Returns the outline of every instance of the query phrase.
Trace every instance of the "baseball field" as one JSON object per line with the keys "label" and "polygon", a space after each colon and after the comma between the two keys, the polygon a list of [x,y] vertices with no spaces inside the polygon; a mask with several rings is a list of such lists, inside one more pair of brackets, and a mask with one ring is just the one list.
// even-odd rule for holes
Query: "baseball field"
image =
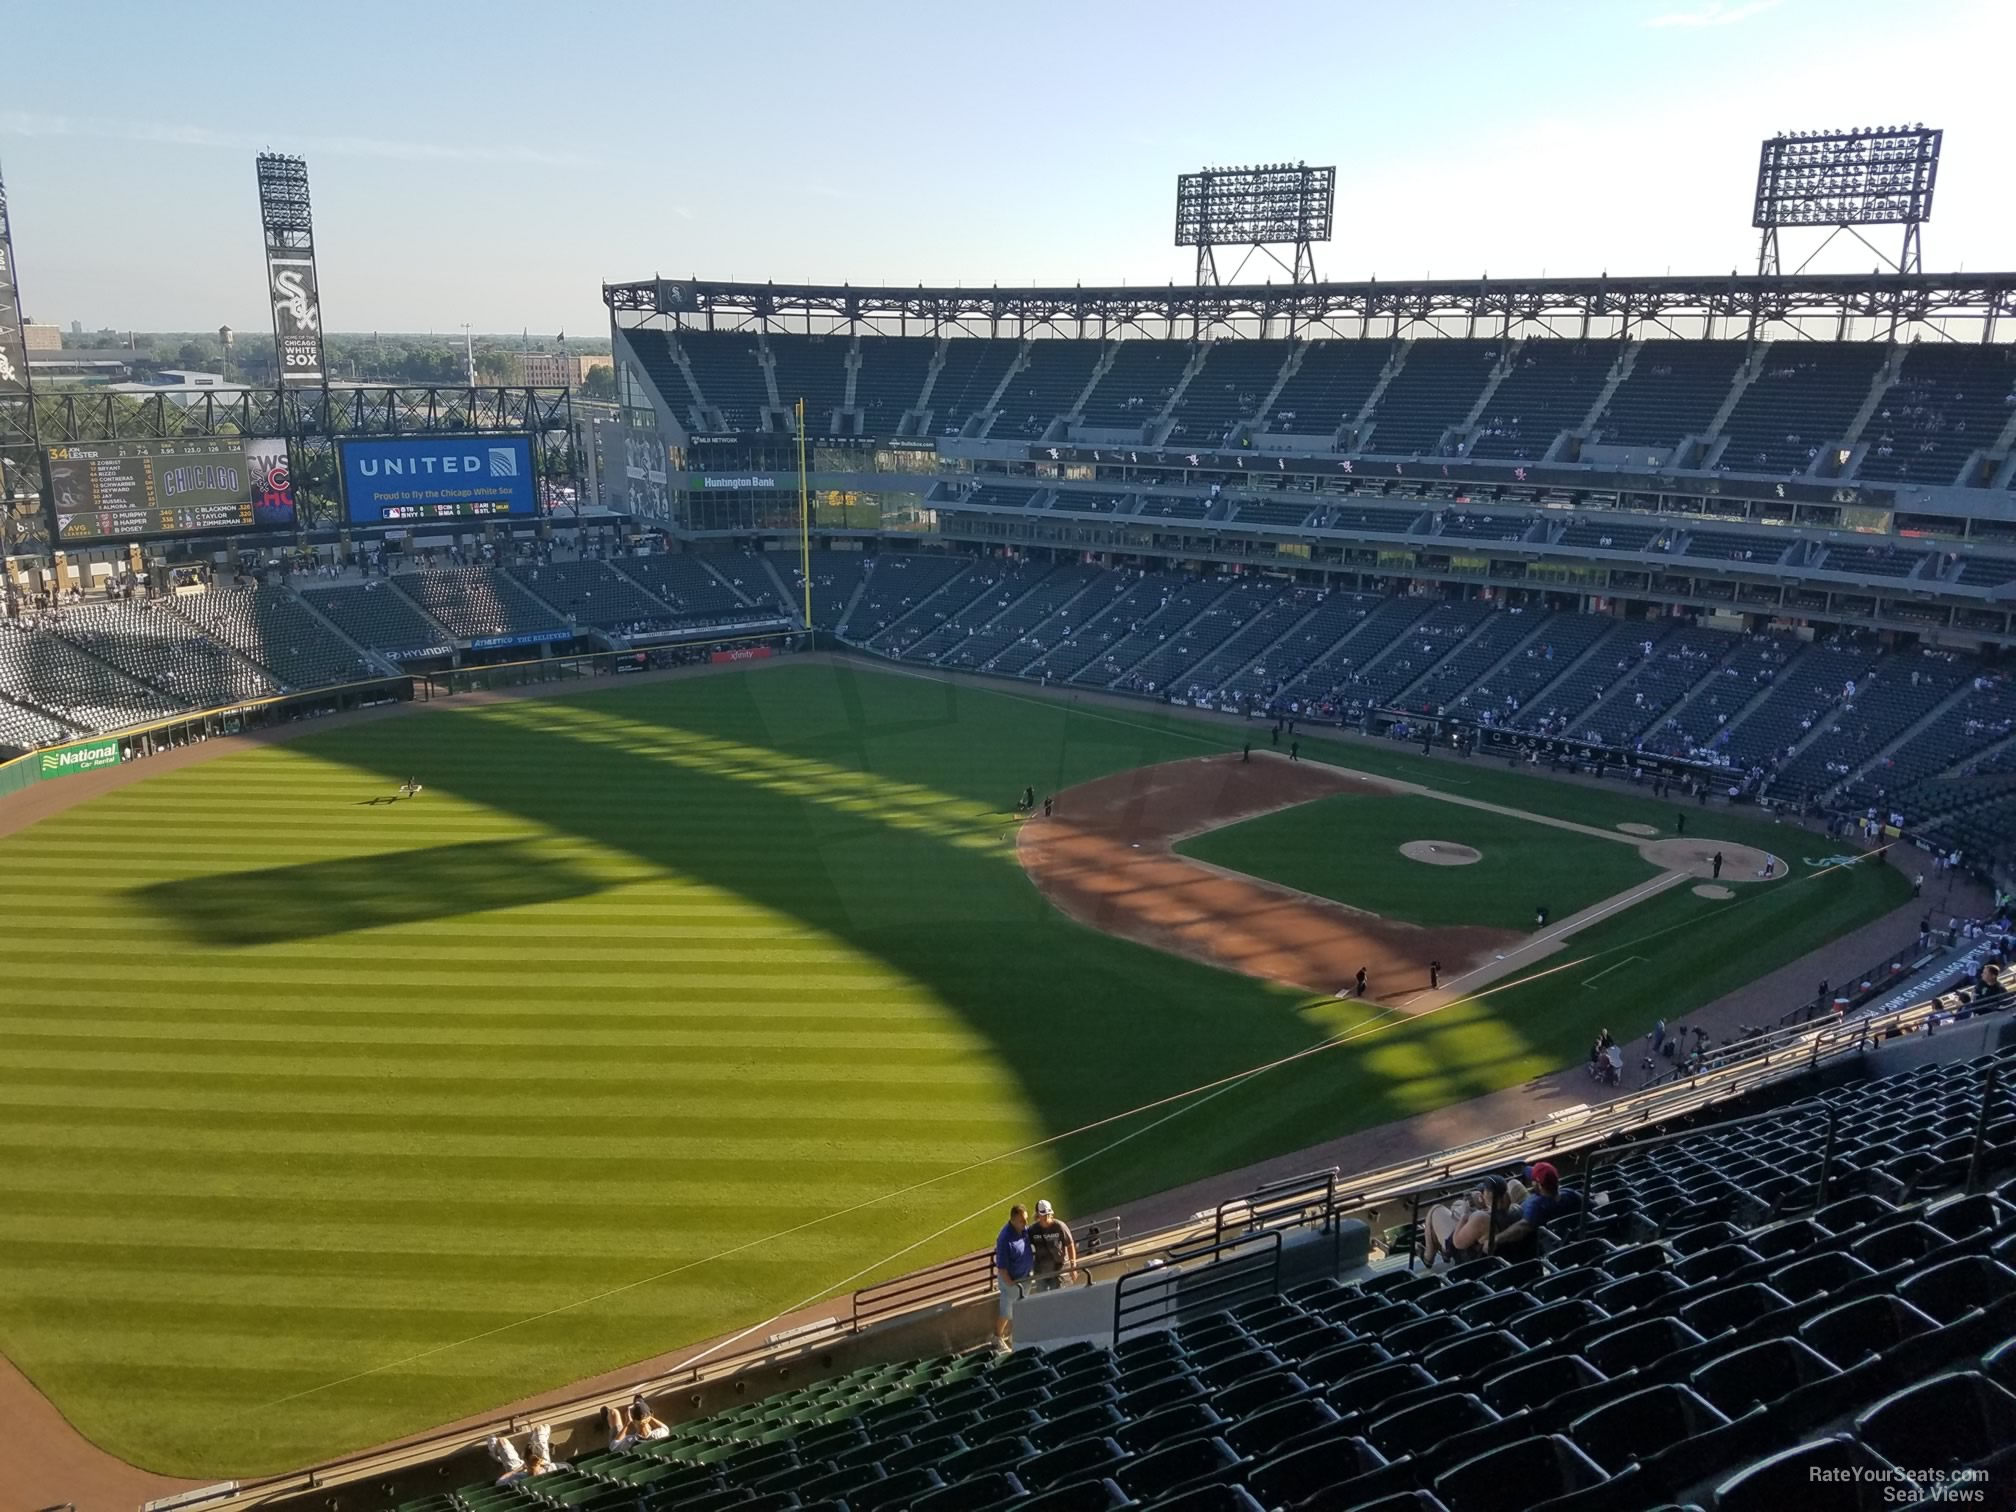
{"label": "baseball field", "polygon": [[[0,1348],[96,1443],[151,1470],[249,1476],[360,1448],[701,1339],[985,1242],[1010,1199],[1047,1196],[1073,1216],[1529,1078],[1579,1058],[1599,1025],[1628,1036],[1715,998],[1896,906],[1909,886],[1882,866],[1822,866],[1825,845],[1754,818],[1698,811],[1679,849],[1672,805],[1394,749],[1303,738],[1298,764],[1263,748],[1240,760],[1241,728],[813,660],[536,699],[471,703],[339,726],[149,776],[0,838],[0,910],[7,921],[0,1054]],[[1334,1048],[1129,1117],[1128,1111],[1334,1041]],[[1049,819],[1012,813],[1025,786],[1057,801]]]}

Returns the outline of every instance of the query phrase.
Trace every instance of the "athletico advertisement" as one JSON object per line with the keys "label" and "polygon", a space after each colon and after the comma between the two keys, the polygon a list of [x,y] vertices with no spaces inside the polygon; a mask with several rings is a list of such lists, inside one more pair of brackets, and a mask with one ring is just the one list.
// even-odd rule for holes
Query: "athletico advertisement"
{"label": "athletico advertisement", "polygon": [[115,737],[59,749],[45,750],[40,753],[40,771],[43,778],[59,777],[118,765],[120,761],[119,744]]}
{"label": "athletico advertisement", "polygon": [[531,445],[528,436],[489,436],[398,438],[346,441],[340,445],[346,515],[352,525],[419,524],[538,514]]}

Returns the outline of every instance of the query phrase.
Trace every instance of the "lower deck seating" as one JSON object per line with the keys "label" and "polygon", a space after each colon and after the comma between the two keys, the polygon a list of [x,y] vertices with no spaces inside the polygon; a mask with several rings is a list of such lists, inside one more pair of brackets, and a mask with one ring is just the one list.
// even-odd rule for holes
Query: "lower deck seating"
{"label": "lower deck seating", "polygon": [[362,581],[306,591],[303,598],[347,636],[364,646],[396,660],[424,651],[445,650],[446,633],[431,622],[414,604],[383,579]]}

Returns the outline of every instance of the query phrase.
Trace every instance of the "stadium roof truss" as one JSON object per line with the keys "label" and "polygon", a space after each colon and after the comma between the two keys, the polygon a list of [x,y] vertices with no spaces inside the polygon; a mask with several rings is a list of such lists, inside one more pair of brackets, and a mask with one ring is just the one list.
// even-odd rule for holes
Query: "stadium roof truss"
{"label": "stadium roof truss", "polygon": [[604,298],[616,324],[828,334],[1116,336],[1126,329],[1164,336],[1280,334],[1313,326],[1343,336],[1526,334],[1531,327],[1580,338],[1659,334],[1721,338],[1753,332],[1760,337],[1840,339],[1914,331],[1925,339],[1992,341],[2009,337],[2003,321],[2016,313],[2016,273],[1741,276],[1383,281],[1215,286],[1020,288],[871,287],[656,279],[604,285]]}

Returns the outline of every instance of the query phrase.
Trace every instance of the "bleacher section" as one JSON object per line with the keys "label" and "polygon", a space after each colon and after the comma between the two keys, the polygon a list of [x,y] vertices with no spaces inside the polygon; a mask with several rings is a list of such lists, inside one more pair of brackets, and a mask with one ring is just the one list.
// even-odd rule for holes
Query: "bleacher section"
{"label": "bleacher section", "polygon": [[1196,348],[1188,343],[1168,340],[1140,339],[1119,341],[1112,364],[1095,387],[1085,406],[1084,423],[1091,427],[1140,428],[1157,416],[1166,406]]}
{"label": "bleacher section", "polygon": [[1858,639],[1846,637],[1810,647],[1775,677],[1772,690],[1757,707],[1730,727],[1720,756],[1725,764],[1742,771],[1755,767],[1770,770],[1785,760],[1788,748],[1804,737],[1834,704],[1847,698],[1847,688],[1865,678],[1877,654],[1872,646]]}
{"label": "bleacher section", "polygon": [[1167,439],[1170,445],[1216,446],[1225,442],[1240,423],[1254,419],[1293,348],[1286,340],[1221,340],[1212,344],[1203,368],[1192,378],[1174,412],[1174,424]]}
{"label": "bleacher section", "polygon": [[1267,708],[1283,686],[1313,666],[1316,661],[1354,632],[1383,600],[1377,595],[1346,592],[1331,592],[1320,596],[1320,602],[1307,619],[1292,627],[1263,658],[1226,680],[1220,696]]}
{"label": "bleacher section", "polygon": [[855,391],[856,404],[863,412],[862,434],[881,440],[896,436],[905,413],[916,408],[937,346],[934,342],[909,338],[863,335],[858,341],[860,358]]}
{"label": "bleacher section", "polygon": [[1962,666],[1972,685],[1966,695],[1942,718],[1920,730],[1858,780],[1843,795],[1844,800],[1855,805],[1883,805],[1887,811],[1908,800],[1915,808],[1918,785],[1942,772],[1964,766],[1976,754],[2016,733],[2016,686],[2005,676]]}
{"label": "bleacher section", "polygon": [[422,651],[444,649],[446,636],[386,580],[376,579],[303,590],[306,600],[351,639],[364,646],[396,660]]}
{"label": "bleacher section", "polygon": [[1744,636],[1725,664],[1715,671],[1698,693],[1644,736],[1643,749],[1656,754],[1688,758],[1713,756],[1726,742],[1727,724],[1744,710],[1803,649],[1799,642],[1783,636],[1754,634]]}
{"label": "bleacher section", "polygon": [[1539,734],[1588,738],[1578,716],[1636,670],[1645,658],[1646,625],[1605,619],[1602,635],[1589,646],[1587,659],[1556,676],[1538,699],[1522,699],[1518,713],[1498,718],[1499,725]]}
{"label": "bleacher section", "polygon": [[1136,606],[1134,622],[1125,634],[1115,639],[1069,678],[1071,682],[1092,686],[1110,686],[1140,660],[1169,639],[1225,593],[1227,579],[1173,574],[1157,574],[1165,588],[1160,605],[1144,615]]}
{"label": "bleacher section", "polygon": [[1887,657],[1859,686],[1852,704],[1845,704],[1839,717],[1773,779],[1771,796],[1803,801],[1831,789],[1940,704],[1965,679],[1962,665],[1951,654],[1923,653]]}
{"label": "bleacher section", "polygon": [[8,759],[39,747],[61,743],[76,734],[73,729],[33,709],[6,699],[0,699],[0,760]]}
{"label": "bleacher section", "polygon": [[870,641],[966,570],[972,559],[963,556],[890,553],[870,559],[865,586],[845,626],[845,637],[858,644]]}
{"label": "bleacher section", "polygon": [[447,568],[399,574],[392,581],[457,638],[473,640],[561,630],[565,624],[517,584],[500,573],[488,568]]}
{"label": "bleacher section", "polygon": [[1019,562],[994,597],[1002,610],[965,642],[940,659],[946,665],[981,668],[1003,674],[1024,673],[1051,648],[1118,598],[1132,582],[1132,575],[1073,564],[1050,570],[1040,564]]}
{"label": "bleacher section", "polygon": [[939,434],[957,434],[972,416],[984,410],[1019,351],[1021,343],[1013,339],[954,337],[946,341],[946,357],[931,393],[929,407],[933,417],[933,427]]}
{"label": "bleacher section", "polygon": [[719,412],[725,425],[730,431],[751,432],[763,429],[762,414],[771,401],[760,360],[759,338],[752,332],[681,330],[676,337],[707,404]]}
{"label": "bleacher section", "polygon": [[1553,615],[1538,633],[1497,672],[1486,676],[1462,701],[1482,723],[1501,728],[1525,728],[1520,717],[1534,698],[1560,677],[1614,624],[1607,617],[1593,614],[1567,613]]}
{"label": "bleacher section", "polygon": [[1222,646],[1243,625],[1247,625],[1283,597],[1276,584],[1252,582],[1231,586],[1190,624],[1168,638],[1114,685],[1129,690],[1150,693],[1170,692],[1188,698],[1197,695],[1195,669],[1208,654]]}
{"label": "bleacher section", "polygon": [[1544,456],[1559,434],[1579,428],[1621,352],[1616,344],[1530,339],[1519,348],[1512,367],[1494,391],[1480,424],[1480,434],[1469,450],[1469,456],[1534,461]]}
{"label": "bleacher section", "polygon": [[1091,341],[1039,340],[1030,342],[1027,362],[1010,381],[1000,403],[1000,416],[988,434],[995,439],[1041,439],[1054,420],[1071,411],[1089,380],[1102,351],[1099,344]]}
{"label": "bleacher section", "polygon": [[[817,549],[810,553],[811,600],[814,627],[831,630],[837,629],[850,600],[864,578],[870,558],[865,552]],[[778,566],[795,603],[802,603],[805,581],[805,572],[796,553],[779,553]]]}
{"label": "bleacher section", "polygon": [[1448,339],[1413,341],[1405,363],[1387,386],[1371,417],[1370,441],[1363,449],[1382,455],[1401,456],[1443,455],[1440,442],[1444,432],[1462,424],[1482,393],[1500,352],[1494,342]]}
{"label": "bleacher section", "polygon": [[1460,714],[1469,707],[1468,689],[1525,638],[1541,630],[1549,618],[1543,613],[1513,612],[1490,615],[1471,637],[1432,668],[1422,680],[1394,705],[1410,713],[1438,715],[1448,711]]}
{"label": "bleacher section", "polygon": [[119,729],[172,715],[183,707],[178,701],[94,658],[56,634],[29,631],[10,622],[0,621],[0,696],[83,730],[95,732]]}
{"label": "bleacher section", "polygon": [[1286,380],[1271,406],[1266,429],[1277,434],[1329,436],[1355,417],[1373,391],[1394,350],[1388,342],[1321,340],[1308,343],[1296,372]]}
{"label": "bleacher section", "polygon": [[173,608],[211,634],[274,673],[286,689],[295,690],[359,681],[376,675],[370,661],[336,636],[289,591],[261,585],[247,590],[212,589],[206,593],[175,599]]}
{"label": "bleacher section", "polygon": [[2016,369],[2008,344],[1917,343],[1907,351],[1897,380],[1884,394],[1861,439],[1869,444],[1854,474],[1856,479],[1938,485],[1953,484],[1970,453],[1991,447],[2012,411],[2007,396],[2016,391]]}
{"label": "bleacher section", "polygon": [[[692,554],[672,553],[623,558],[616,568],[672,610],[672,625],[685,626],[745,622],[765,614],[779,612],[776,589],[758,559],[745,554],[710,555],[705,561]],[[725,585],[709,568],[710,564],[730,576],[739,588],[746,578],[747,596],[754,600],[754,607],[743,604],[735,589]]]}
{"label": "bleacher section", "polygon": [[[1258,594],[1257,604],[1229,637],[1185,674],[1188,695],[1193,702],[1207,701],[1239,707],[1242,694],[1248,699],[1264,690],[1270,657],[1266,653],[1275,641],[1283,639],[1304,616],[1309,614],[1327,597],[1319,590],[1276,585],[1274,591]],[[1222,603],[1212,614],[1223,612]]]}
{"label": "bleacher section", "polygon": [[[510,1512],[559,1507],[635,1512],[814,1507],[862,1512],[1117,1512],[1138,1507],[1173,1512],[1519,1512],[1541,1506],[1621,1512],[1677,1506],[1758,1512],[1910,1505],[1926,1485],[1949,1488],[1936,1504],[1999,1506],[2016,1458],[2016,1097],[2016,1050],[1836,1088],[1766,1115],[1608,1154],[1590,1172],[1588,1210],[1562,1213],[1525,1241],[1436,1268],[1391,1263],[1347,1281],[1326,1276],[1215,1308],[1199,1300],[1156,1323],[1044,1348],[871,1364],[673,1426],[660,1441],[576,1451],[571,1464],[505,1488],[481,1484],[404,1504],[399,1512]],[[1963,1191],[1978,1127],[1987,1190]]]}
{"label": "bleacher section", "polygon": [[601,561],[579,560],[509,568],[512,578],[549,607],[583,625],[607,631],[640,633],[670,628],[679,617],[637,585]]}
{"label": "bleacher section", "polygon": [[1128,574],[1116,593],[1107,584],[1097,603],[1097,613],[1074,615],[1075,622],[1053,647],[1020,670],[1026,675],[1060,682],[1072,678],[1131,632],[1139,622],[1163,610],[1169,597],[1188,580],[1173,573]]}
{"label": "bleacher section", "polygon": [[228,648],[162,603],[142,600],[81,604],[65,612],[60,634],[136,680],[162,690],[184,705],[203,707],[272,696],[281,690],[277,679],[233,654]]}
{"label": "bleacher section", "polygon": [[1348,637],[1315,657],[1300,674],[1285,682],[1270,704],[1273,710],[1301,715],[1342,719],[1350,685],[1363,669],[1375,663],[1411,625],[1438,607],[1433,599],[1424,597],[1402,597],[1380,600]]}
{"label": "bleacher section", "polygon": [[1612,395],[1595,425],[1601,442],[1667,452],[1688,435],[1701,435],[1727,397],[1748,351],[1743,342],[1666,340],[1646,341],[1638,352],[1631,372]]}
{"label": "bleacher section", "polygon": [[1418,680],[1471,636],[1490,612],[1489,604],[1481,600],[1463,600],[1440,604],[1399,636],[1385,655],[1363,667],[1337,697],[1348,718],[1393,704],[1401,692]]}
{"label": "bleacher section", "polygon": [[1868,397],[1874,377],[1887,358],[1889,349],[1877,343],[1777,343],[1764,356],[1762,368],[1740,397],[1722,430],[1729,440],[1717,463],[1723,470],[1802,473],[1809,470],[1823,449],[1839,442]]}
{"label": "bleacher section", "polygon": [[1601,743],[1624,750],[1700,683],[1731,648],[1733,638],[1724,632],[1688,626],[1667,630],[1648,624],[1646,633],[1660,636],[1639,668],[1579,721],[1582,731]]}
{"label": "bleacher section", "polygon": [[831,415],[844,403],[850,343],[846,337],[772,334],[766,338],[772,359],[778,396],[788,411],[802,398],[805,404],[806,434],[813,437],[832,434]]}
{"label": "bleacher section", "polygon": [[625,332],[625,336],[636,354],[650,381],[673,414],[681,423],[699,427],[692,413],[693,404],[690,387],[672,354],[670,336],[664,331],[637,326]]}
{"label": "bleacher section", "polygon": [[[1023,561],[994,558],[978,562],[959,585],[958,593],[935,602],[921,618],[898,628],[879,649],[908,659],[934,661],[967,639],[972,633],[1004,611],[1049,569]],[[978,664],[963,661],[955,664],[968,666]]]}

